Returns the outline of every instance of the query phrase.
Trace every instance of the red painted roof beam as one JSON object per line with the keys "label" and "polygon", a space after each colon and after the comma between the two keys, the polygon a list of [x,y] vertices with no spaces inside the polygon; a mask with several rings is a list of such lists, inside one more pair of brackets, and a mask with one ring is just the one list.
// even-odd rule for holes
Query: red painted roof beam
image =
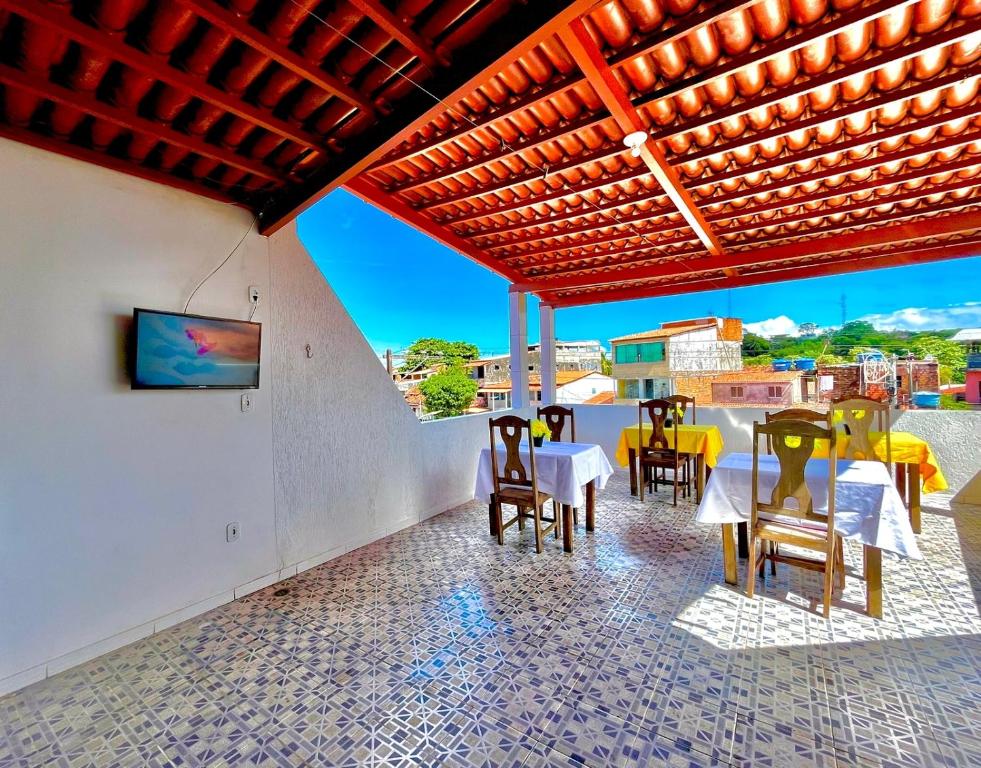
{"label": "red painted roof beam", "polygon": [[545,294],[541,300],[554,308],[560,308],[700,292],[780,282],[787,282],[846,273],[920,264],[944,260],[981,256],[981,238],[971,238],[933,247],[927,246],[885,254],[877,253],[868,257],[848,255],[836,260],[797,267],[779,267],[772,271],[759,272],[728,278],[716,278],[644,287],[632,287],[608,291],[581,294],[565,299]]}
{"label": "red painted roof beam", "polygon": [[[646,134],[647,130],[624,88],[613,72],[581,18],[575,20],[566,28],[559,31],[559,36],[566,48],[582,70],[591,86],[613,116],[625,134],[641,131]],[[723,248],[695,204],[690,194],[683,186],[676,172],[668,163],[660,149],[652,141],[644,141],[639,148],[643,159],[654,177],[710,253],[721,256]]]}
{"label": "red painted roof beam", "polygon": [[975,209],[947,216],[812,239],[787,245],[739,252],[710,259],[704,258],[622,270],[611,274],[579,276],[531,282],[524,281],[514,286],[514,290],[538,292],[552,292],[612,283],[620,283],[678,275],[693,271],[725,270],[784,260],[834,253],[879,245],[893,244],[950,234],[981,228],[981,211]]}

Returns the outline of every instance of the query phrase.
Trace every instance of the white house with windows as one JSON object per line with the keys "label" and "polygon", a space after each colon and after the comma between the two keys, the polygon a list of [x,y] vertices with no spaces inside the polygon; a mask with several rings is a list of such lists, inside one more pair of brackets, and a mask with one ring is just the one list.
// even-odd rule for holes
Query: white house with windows
{"label": "white house with windows", "polygon": [[694,377],[708,377],[715,374],[741,370],[742,323],[739,319],[707,317],[698,319],[663,323],[660,328],[611,339],[612,349],[612,371],[616,384],[616,400],[631,401],[661,397],[677,393],[686,394],[678,384]]}
{"label": "white house with windows", "polygon": [[[614,378],[592,371],[556,371],[556,403],[565,405],[584,404],[602,394],[613,394],[615,390]],[[503,381],[483,383],[478,390],[478,402],[490,410],[503,410],[511,407],[511,381],[509,377]],[[529,374],[529,385],[530,400],[533,405],[542,402],[541,376],[537,374]]]}

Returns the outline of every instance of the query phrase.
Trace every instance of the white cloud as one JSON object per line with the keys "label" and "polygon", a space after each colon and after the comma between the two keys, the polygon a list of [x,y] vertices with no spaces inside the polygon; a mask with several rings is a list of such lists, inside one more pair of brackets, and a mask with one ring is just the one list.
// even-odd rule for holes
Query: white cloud
{"label": "white cloud", "polygon": [[909,307],[886,313],[868,314],[858,319],[870,322],[877,328],[883,330],[913,330],[976,327],[981,326],[981,302],[968,302],[964,304],[938,308]]}
{"label": "white cloud", "polygon": [[769,337],[779,335],[787,335],[796,336],[798,333],[798,324],[785,315],[751,323],[744,324],[744,330],[761,336]]}

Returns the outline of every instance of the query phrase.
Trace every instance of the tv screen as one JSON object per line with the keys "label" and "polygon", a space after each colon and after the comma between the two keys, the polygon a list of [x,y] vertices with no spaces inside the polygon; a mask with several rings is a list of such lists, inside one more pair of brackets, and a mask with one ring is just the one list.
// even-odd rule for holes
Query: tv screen
{"label": "tv screen", "polygon": [[132,388],[138,389],[218,388],[254,389],[259,387],[259,370],[261,323],[157,311],[137,308],[134,312],[132,370]]}

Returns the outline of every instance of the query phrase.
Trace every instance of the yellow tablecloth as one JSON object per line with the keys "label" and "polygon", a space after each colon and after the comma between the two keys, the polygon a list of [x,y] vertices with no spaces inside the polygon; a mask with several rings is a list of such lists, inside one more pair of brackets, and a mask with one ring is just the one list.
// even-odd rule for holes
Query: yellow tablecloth
{"label": "yellow tablecloth", "polygon": [[[711,425],[678,425],[678,451],[686,453],[703,454],[707,467],[715,467],[723,447],[723,439],[718,427]],[[624,428],[621,432],[615,456],[617,463],[621,466],[627,466],[629,462],[629,449],[638,450],[638,425],[635,424]],[[674,427],[664,429],[669,446],[673,447]],[[653,426],[647,422],[644,426],[644,438],[649,439]]]}
{"label": "yellow tablecloth", "polygon": [[[928,493],[945,490],[948,486],[931,447],[925,440],[907,432],[890,432],[891,459],[893,463],[916,464],[919,468],[923,492]],[[870,436],[873,450],[879,460],[886,460],[886,442],[884,433],[872,432]],[[814,458],[828,458],[828,443],[824,440],[817,440],[813,454]],[[849,439],[848,435],[840,433],[837,439],[837,451],[839,458],[843,458]]]}

